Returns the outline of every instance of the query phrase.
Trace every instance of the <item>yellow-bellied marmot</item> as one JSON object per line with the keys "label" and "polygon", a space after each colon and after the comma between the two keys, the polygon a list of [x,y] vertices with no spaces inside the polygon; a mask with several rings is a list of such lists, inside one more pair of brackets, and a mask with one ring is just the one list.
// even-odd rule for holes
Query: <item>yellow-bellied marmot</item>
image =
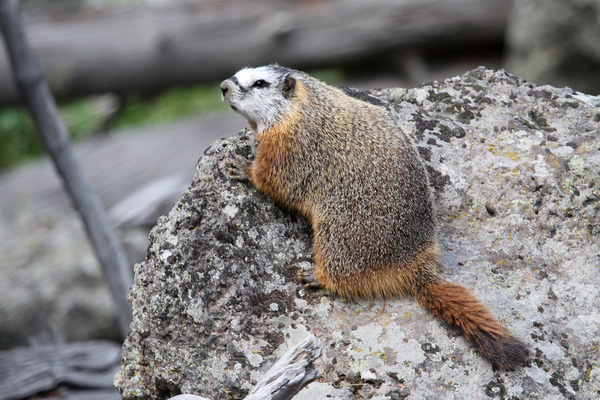
{"label": "yellow-bellied marmot", "polygon": [[241,70],[221,84],[223,99],[235,111],[243,115],[257,135],[258,144],[254,160],[244,171],[256,187],[282,205],[298,212],[309,219],[314,231],[314,271],[302,271],[301,280],[310,287],[320,287],[350,298],[392,297],[409,293],[423,306],[439,318],[460,328],[465,336],[494,367],[509,370],[528,362],[529,354],[527,347],[506,329],[468,289],[444,280],[437,272],[440,254],[435,234],[435,220],[433,200],[426,170],[414,146],[408,136],[400,130],[385,108],[351,97],[341,90],[330,86],[299,71],[275,65]]}

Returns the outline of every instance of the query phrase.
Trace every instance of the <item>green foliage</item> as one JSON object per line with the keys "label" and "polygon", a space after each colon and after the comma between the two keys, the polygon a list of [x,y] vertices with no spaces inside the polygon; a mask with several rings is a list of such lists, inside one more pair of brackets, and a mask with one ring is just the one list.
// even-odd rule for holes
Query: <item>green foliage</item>
{"label": "green foliage", "polygon": [[9,108],[0,110],[0,170],[9,166],[32,157],[33,155],[41,153],[43,150],[42,145],[35,131],[33,122],[26,111],[21,108]]}
{"label": "green foliage", "polygon": [[316,70],[312,70],[307,72],[315,78],[320,80],[330,85],[337,86],[343,84],[345,78],[343,70],[339,69],[320,69]]}
{"label": "green foliage", "polygon": [[182,87],[171,89],[159,95],[148,99],[136,98],[126,102],[117,119],[112,126],[116,129],[144,125],[149,125],[172,120],[182,116],[203,112],[218,110],[225,110],[228,108],[222,100],[219,87],[216,84],[191,87]]}

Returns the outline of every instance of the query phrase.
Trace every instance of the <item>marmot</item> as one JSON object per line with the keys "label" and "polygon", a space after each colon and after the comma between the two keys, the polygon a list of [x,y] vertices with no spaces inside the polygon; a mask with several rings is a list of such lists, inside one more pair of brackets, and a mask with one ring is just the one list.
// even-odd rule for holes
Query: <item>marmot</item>
{"label": "marmot", "polygon": [[319,287],[349,298],[389,297],[410,294],[423,306],[438,318],[461,329],[464,335],[495,368],[510,370],[529,361],[528,348],[507,330],[470,291],[461,286],[447,282],[439,275],[440,251],[436,238],[434,202],[425,167],[410,138],[398,127],[385,108],[347,95],[343,90],[328,85],[302,72],[274,65],[255,68],[244,68],[221,84],[223,99],[232,109],[245,117],[251,129],[256,132],[258,144],[253,162],[239,159],[232,172],[244,173],[257,188],[283,206],[307,217],[313,228],[314,270],[300,272],[300,280],[309,287]]}

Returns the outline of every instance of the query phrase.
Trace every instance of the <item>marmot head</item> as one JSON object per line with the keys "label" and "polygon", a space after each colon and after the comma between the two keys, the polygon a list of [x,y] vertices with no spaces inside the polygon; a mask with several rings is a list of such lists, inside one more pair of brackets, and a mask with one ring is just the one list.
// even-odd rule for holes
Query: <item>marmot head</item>
{"label": "marmot head", "polygon": [[250,127],[259,133],[276,124],[283,121],[292,108],[291,99],[294,93],[297,79],[301,72],[276,65],[270,65],[254,68],[245,68],[239,71],[232,77],[224,81],[220,85],[223,99],[233,110],[241,114],[248,120]]}

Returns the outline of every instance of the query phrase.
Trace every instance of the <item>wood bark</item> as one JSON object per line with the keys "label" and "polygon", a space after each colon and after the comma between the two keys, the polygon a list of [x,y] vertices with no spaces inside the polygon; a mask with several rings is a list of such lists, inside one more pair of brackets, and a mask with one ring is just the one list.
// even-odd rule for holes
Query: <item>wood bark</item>
{"label": "wood bark", "polygon": [[[456,45],[465,46],[476,44],[501,43],[510,0],[454,0],[450,1],[426,0],[338,0],[314,2],[284,2],[269,0],[255,0],[247,2],[191,3],[158,7],[143,6],[118,11],[101,11],[64,20],[30,20],[27,27],[33,47],[54,93],[62,97],[108,92],[155,91],[170,86],[225,79],[242,66],[277,62],[284,65],[303,69],[347,64],[356,60],[398,51],[427,47],[443,52]],[[18,99],[17,90],[7,78],[9,69],[7,58],[0,54],[0,105],[15,103]]]}
{"label": "wood bark", "polygon": [[113,377],[120,364],[121,349],[118,344],[106,341],[90,341],[90,342],[36,346],[28,348],[16,348],[8,351],[0,352],[0,400],[18,399],[55,389],[60,385],[67,385],[83,389],[107,390],[113,387]]}
{"label": "wood bark", "polygon": [[49,154],[65,188],[81,216],[115,301],[122,335],[127,336],[131,319],[131,308],[126,298],[133,280],[133,272],[123,248],[115,234],[99,197],[83,173],[81,166],[69,142],[69,135],[49,88],[45,81],[25,36],[20,16],[18,0],[5,0],[0,2],[0,26],[10,58],[17,85],[28,107],[44,145]]}
{"label": "wood bark", "polygon": [[[306,338],[284,354],[268,371],[244,399],[245,400],[287,400],[291,399],[306,385],[315,379],[319,375],[313,362],[321,356],[323,347],[323,342],[312,334]],[[209,400],[200,396],[188,394],[183,394],[171,398],[168,400]]]}

